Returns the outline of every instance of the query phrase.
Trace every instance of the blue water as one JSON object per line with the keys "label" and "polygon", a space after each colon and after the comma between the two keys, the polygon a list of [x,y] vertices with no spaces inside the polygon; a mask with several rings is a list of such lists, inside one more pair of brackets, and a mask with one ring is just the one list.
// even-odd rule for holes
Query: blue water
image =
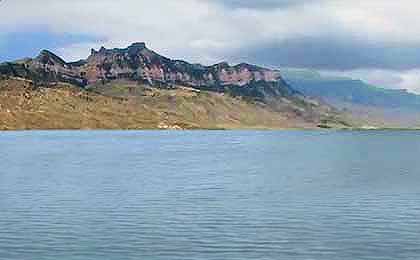
{"label": "blue water", "polygon": [[246,259],[325,259],[348,260],[371,259],[420,259],[420,132],[255,132],[250,131],[138,132],[101,131],[85,132],[70,131],[36,132],[0,132],[0,260],[6,260],[146,259],[155,260],[178,259],[183,260]]}

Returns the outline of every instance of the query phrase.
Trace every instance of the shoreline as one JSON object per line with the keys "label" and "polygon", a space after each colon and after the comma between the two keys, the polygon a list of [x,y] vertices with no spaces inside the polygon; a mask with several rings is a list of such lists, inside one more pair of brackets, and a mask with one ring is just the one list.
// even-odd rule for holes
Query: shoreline
{"label": "shoreline", "polygon": [[143,131],[152,132],[185,132],[208,131],[218,131],[222,132],[227,131],[227,132],[236,131],[254,131],[258,132],[273,131],[296,131],[331,132],[337,132],[341,131],[346,132],[365,132],[388,131],[411,131],[415,132],[420,131],[420,128],[397,128],[385,127],[383,128],[368,128],[370,129],[362,128],[231,128],[202,128],[180,129],[170,129],[148,128],[144,128],[138,129],[134,128],[130,129],[116,128],[106,128],[86,129],[82,128],[78,129],[74,128],[41,129],[37,128],[27,129],[0,129],[0,132],[46,132],[65,131],[72,132],[70,131],[79,132],[110,132],[114,131],[125,132],[139,132]]}

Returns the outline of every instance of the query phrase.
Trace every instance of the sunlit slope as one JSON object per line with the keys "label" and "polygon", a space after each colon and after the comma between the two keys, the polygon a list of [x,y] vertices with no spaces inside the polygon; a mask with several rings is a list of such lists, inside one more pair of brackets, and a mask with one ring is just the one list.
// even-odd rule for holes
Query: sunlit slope
{"label": "sunlit slope", "polygon": [[317,128],[321,122],[333,126],[343,126],[340,120],[331,116],[325,119],[306,120],[296,115],[300,109],[293,110],[289,105],[286,110],[281,108],[273,108],[265,104],[246,101],[241,98],[235,98],[227,94],[202,91],[181,87],[174,89],[161,89],[122,83],[104,86],[91,87],[87,90],[67,84],[58,84],[53,87],[34,86],[28,81],[12,79],[0,81],[0,129],[7,129],[246,129]]}

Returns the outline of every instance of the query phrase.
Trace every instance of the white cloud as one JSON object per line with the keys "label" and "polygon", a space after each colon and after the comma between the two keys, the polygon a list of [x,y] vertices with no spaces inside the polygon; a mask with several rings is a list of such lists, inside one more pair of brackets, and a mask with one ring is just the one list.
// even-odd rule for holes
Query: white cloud
{"label": "white cloud", "polygon": [[104,44],[93,42],[86,42],[84,43],[78,43],[65,46],[60,48],[56,50],[56,54],[60,56],[60,57],[64,57],[67,61],[76,61],[82,58],[86,58],[90,55],[90,51],[92,48],[97,50]]}
{"label": "white cloud", "polygon": [[390,43],[420,43],[420,35],[418,32],[417,26],[420,22],[419,9],[420,11],[420,2],[417,0],[374,0],[362,1],[346,0],[338,1],[330,0],[325,6],[329,14],[333,15],[332,21],[341,24],[346,32],[350,32],[356,36],[373,42],[382,41]]}
{"label": "white cloud", "polygon": [[[58,0],[30,1],[26,0],[15,0],[7,2],[0,11],[0,28],[12,30],[34,25],[47,26],[50,30],[60,33],[81,33],[107,39],[105,44],[110,47],[120,47],[136,41],[145,41],[156,50],[172,56],[187,56],[193,59],[201,53],[218,47],[223,49],[238,46],[240,42],[248,33],[244,30],[238,30],[235,25],[230,25],[229,16],[224,8],[219,5],[197,0],[184,0],[176,1],[156,0],[152,1],[146,0],[122,0],[118,1],[110,0],[74,0],[70,1]],[[212,42],[205,51],[201,43]]]}
{"label": "white cloud", "polygon": [[414,69],[416,70],[411,70],[401,74],[401,76],[403,80],[401,84],[400,83],[400,87],[406,89],[415,93],[420,94],[420,69]]}
{"label": "white cloud", "polygon": [[[99,43],[91,42],[63,46],[57,50],[67,59],[72,60],[86,57],[92,47],[98,48],[101,43],[108,47],[122,47],[137,41],[144,41],[153,49],[169,57],[186,59],[192,62],[211,63],[221,60],[230,53],[269,43],[308,37],[353,39],[378,46],[379,49],[391,44],[414,45],[420,44],[420,35],[416,26],[420,23],[420,3],[416,0],[370,0],[366,1],[352,0],[336,0],[302,1],[292,5],[280,5],[276,8],[270,3],[269,8],[251,8],[255,3],[244,8],[231,8],[233,1],[229,1],[231,5],[224,5],[223,1],[201,0],[69,0],[6,0],[0,6],[0,32],[17,31],[29,26],[44,26],[53,32],[85,34],[105,40]],[[420,82],[416,69],[401,72],[381,71],[381,63],[377,67],[367,68],[358,72],[349,71],[348,74],[386,85],[397,82],[393,87],[405,87],[418,92],[417,82]],[[382,76],[390,79],[383,81]]]}
{"label": "white cloud", "polygon": [[26,26],[43,25],[57,32],[84,33],[106,38],[109,45],[125,45],[134,41],[145,41],[169,54],[185,55],[194,57],[205,52],[221,53],[237,48],[255,45],[261,42],[311,36],[319,36],[331,34],[353,34],[357,37],[378,41],[399,41],[420,43],[420,36],[415,25],[420,23],[420,17],[417,12],[420,8],[420,3],[415,0],[374,0],[364,1],[344,0],[338,1],[332,0],[310,1],[305,4],[293,5],[283,8],[273,8],[257,9],[245,8],[233,9],[223,5],[223,1],[199,0],[179,0],[175,1],[163,0],[71,0],[15,0],[3,2],[0,11],[0,29],[5,30],[15,30]]}
{"label": "white cloud", "polygon": [[340,76],[349,77],[355,79],[360,79],[375,86],[387,88],[400,89],[405,89],[413,93],[420,94],[420,69],[416,69],[401,71],[390,70],[374,69],[359,69],[361,70],[339,71],[322,71],[322,75],[333,76]]}

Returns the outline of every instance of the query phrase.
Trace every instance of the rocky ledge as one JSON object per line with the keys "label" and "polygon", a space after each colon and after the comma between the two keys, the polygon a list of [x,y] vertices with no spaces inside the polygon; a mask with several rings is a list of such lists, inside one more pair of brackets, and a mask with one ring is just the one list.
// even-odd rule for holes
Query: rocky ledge
{"label": "rocky ledge", "polygon": [[41,83],[66,82],[82,87],[100,83],[104,84],[114,80],[125,80],[134,81],[153,86],[162,86],[181,85],[218,92],[228,92],[232,94],[263,99],[271,97],[294,95],[298,93],[288,86],[281,76],[280,71],[268,69],[245,63],[232,66],[225,62],[209,66],[205,66],[198,64],[192,64],[185,61],[169,59],[147,48],[145,43],[134,43],[126,48],[120,49],[107,49],[103,47],[98,50],[92,50],[90,56],[86,59],[75,62],[67,62],[50,51],[44,50],[35,58],[12,63],[4,63],[0,65],[0,75],[7,76],[12,76],[30,79]]}

